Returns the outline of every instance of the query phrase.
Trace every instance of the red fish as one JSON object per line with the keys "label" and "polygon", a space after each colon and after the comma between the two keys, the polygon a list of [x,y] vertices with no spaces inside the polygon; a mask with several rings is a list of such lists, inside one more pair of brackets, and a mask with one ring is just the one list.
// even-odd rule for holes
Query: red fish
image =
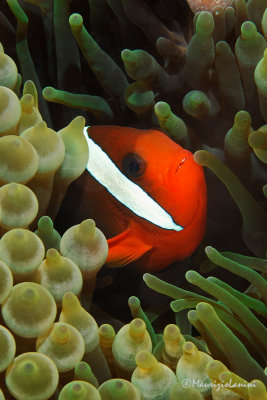
{"label": "red fish", "polygon": [[89,155],[88,172],[84,176],[81,204],[83,215],[94,219],[97,225],[108,238],[109,252],[106,266],[113,267],[121,267],[130,263],[144,271],[156,271],[167,267],[173,262],[186,258],[196,249],[203,237],[206,223],[206,185],[202,167],[195,163],[192,153],[175,143],[162,132],[155,130],[142,130],[133,128],[114,126],[94,126],[86,127],[84,132],[89,146]]}

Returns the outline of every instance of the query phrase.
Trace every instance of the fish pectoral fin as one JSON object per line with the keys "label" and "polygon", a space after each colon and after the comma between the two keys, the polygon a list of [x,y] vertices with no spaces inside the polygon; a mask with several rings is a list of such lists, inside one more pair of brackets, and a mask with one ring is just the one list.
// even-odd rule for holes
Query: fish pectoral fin
{"label": "fish pectoral fin", "polygon": [[138,259],[142,256],[152,248],[151,246],[145,243],[135,236],[134,237],[132,229],[127,229],[127,230],[116,236],[108,240],[108,244],[109,248],[108,257],[106,261],[106,265],[111,268],[120,268]]}

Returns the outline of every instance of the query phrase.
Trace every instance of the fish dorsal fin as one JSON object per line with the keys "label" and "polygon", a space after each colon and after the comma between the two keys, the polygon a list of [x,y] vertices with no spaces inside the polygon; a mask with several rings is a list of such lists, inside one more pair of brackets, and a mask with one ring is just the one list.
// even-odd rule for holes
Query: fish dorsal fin
{"label": "fish dorsal fin", "polygon": [[135,236],[131,228],[128,229],[116,236],[108,240],[108,244],[109,248],[108,257],[106,263],[108,267],[113,268],[119,268],[137,260],[152,248],[151,246],[145,243]]}

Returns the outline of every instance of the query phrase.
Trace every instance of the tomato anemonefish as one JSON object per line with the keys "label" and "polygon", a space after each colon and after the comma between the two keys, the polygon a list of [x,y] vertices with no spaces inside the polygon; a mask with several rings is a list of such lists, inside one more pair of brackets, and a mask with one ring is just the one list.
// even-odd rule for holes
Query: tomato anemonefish
{"label": "tomato anemonefish", "polygon": [[193,252],[203,238],[206,224],[206,185],[202,167],[195,163],[192,153],[175,143],[162,132],[155,130],[145,130],[116,126],[93,126],[84,128],[84,134],[87,140],[89,148],[89,161],[87,167],[88,172],[83,177],[82,199],[80,205],[83,215],[96,221],[97,226],[101,229],[108,239],[109,251],[107,262],[108,267],[121,267],[134,262],[134,266],[139,268],[143,271],[155,271],[163,269],[173,262],[186,258]]}

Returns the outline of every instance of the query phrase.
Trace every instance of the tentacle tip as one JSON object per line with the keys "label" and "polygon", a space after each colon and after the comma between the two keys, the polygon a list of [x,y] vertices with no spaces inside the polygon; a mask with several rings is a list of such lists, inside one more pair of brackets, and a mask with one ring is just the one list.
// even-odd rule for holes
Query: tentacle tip
{"label": "tentacle tip", "polygon": [[205,251],[207,255],[212,254],[212,253],[214,249],[212,246],[206,246]]}
{"label": "tentacle tip", "polygon": [[53,87],[49,86],[48,86],[43,89],[42,94],[45,100],[49,100],[53,98],[54,93],[55,89]]}
{"label": "tentacle tip", "polygon": [[186,280],[190,283],[192,283],[196,280],[195,279],[197,276],[198,275],[196,271],[192,270],[190,270],[186,272],[185,276]]}
{"label": "tentacle tip", "polygon": [[171,109],[168,103],[161,101],[156,103],[154,109],[157,116],[164,118],[169,116],[171,112]]}
{"label": "tentacle tip", "polygon": [[148,283],[150,278],[152,275],[148,273],[144,273],[146,274],[143,274],[143,279],[146,284]]}
{"label": "tentacle tip", "polygon": [[206,163],[208,152],[204,150],[199,150],[194,153],[194,159],[196,163],[202,166],[206,165]]}
{"label": "tentacle tip", "polygon": [[217,279],[216,278],[212,276],[210,276],[206,278],[208,281],[213,282]]}
{"label": "tentacle tip", "polygon": [[197,320],[197,314],[195,310],[190,310],[187,314],[188,319],[191,323],[192,320],[192,322]]}
{"label": "tentacle tip", "polygon": [[73,13],[69,18],[69,23],[71,27],[75,28],[80,27],[83,23],[83,18],[80,14],[76,13]]}
{"label": "tentacle tip", "polygon": [[130,298],[129,296],[128,302],[129,306],[133,306],[140,305],[140,303],[139,299],[135,296],[131,296]]}
{"label": "tentacle tip", "polygon": [[202,312],[200,313],[204,312],[202,313],[206,312],[205,313],[209,311],[209,310],[213,307],[208,304],[209,303],[203,302],[199,302],[196,307],[196,312]]}
{"label": "tentacle tip", "polygon": [[134,61],[131,58],[133,53],[132,51],[128,49],[125,49],[121,51],[121,58],[123,62],[127,62],[128,63]]}

